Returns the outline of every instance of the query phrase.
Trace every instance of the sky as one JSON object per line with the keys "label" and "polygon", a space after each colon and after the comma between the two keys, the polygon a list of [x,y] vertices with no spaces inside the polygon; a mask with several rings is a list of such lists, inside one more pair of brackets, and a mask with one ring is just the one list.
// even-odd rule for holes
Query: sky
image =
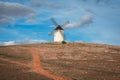
{"label": "sky", "polygon": [[116,45],[120,46],[120,8],[120,0],[0,0],[0,46],[12,45],[19,44],[31,44],[45,42],[53,42],[53,36],[48,36],[49,32],[53,31],[55,27],[56,26],[52,23],[51,18],[54,18],[57,23],[57,24],[61,25],[65,23],[67,21],[69,21],[69,24],[68,24],[63,27],[66,39],[66,41],[71,42],[79,42],[94,43],[105,44]]}

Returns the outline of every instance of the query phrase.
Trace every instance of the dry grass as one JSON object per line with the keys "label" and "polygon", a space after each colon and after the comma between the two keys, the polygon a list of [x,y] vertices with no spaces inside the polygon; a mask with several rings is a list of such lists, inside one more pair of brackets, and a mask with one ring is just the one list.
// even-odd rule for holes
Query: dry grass
{"label": "dry grass", "polygon": [[26,63],[30,62],[32,59],[32,57],[30,53],[26,48],[25,50],[23,46],[23,48],[19,46],[6,46],[4,47],[0,47],[0,56],[2,57],[9,58],[13,60],[20,61]]}
{"label": "dry grass", "polygon": [[26,63],[30,63],[32,59],[30,52],[27,50],[25,49],[31,47],[36,49],[39,51],[42,63],[43,68],[49,71],[58,75],[65,76],[71,78],[71,80],[120,80],[120,48],[119,46],[115,46],[102,44],[97,44],[79,43],[69,43],[65,44],[55,43],[45,43],[41,44],[25,45],[16,46],[0,47],[0,56],[3,57],[8,58],[22,62]]}
{"label": "dry grass", "polygon": [[36,73],[30,70],[30,68],[17,65],[9,63],[10,62],[1,61],[0,59],[0,80],[53,80],[51,79],[50,79],[42,75]]}
{"label": "dry grass", "polygon": [[120,47],[116,46],[106,45],[93,44],[79,43],[70,43],[62,45],[63,44],[55,43],[57,44],[47,43],[49,44],[44,44],[38,47],[39,52],[41,53],[40,56],[42,58],[43,66],[45,69],[50,71],[56,74],[69,77],[74,80],[119,80],[120,78]]}

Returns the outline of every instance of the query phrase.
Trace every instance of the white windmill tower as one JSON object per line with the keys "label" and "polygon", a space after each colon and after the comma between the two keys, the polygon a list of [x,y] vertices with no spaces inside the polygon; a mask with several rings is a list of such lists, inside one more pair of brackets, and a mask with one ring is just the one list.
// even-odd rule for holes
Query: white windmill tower
{"label": "white windmill tower", "polygon": [[51,35],[54,33],[54,42],[60,42],[65,41],[64,29],[62,28],[65,26],[69,23],[68,21],[66,22],[62,25],[58,25],[54,18],[51,19],[54,25],[55,25],[55,29],[51,32],[48,34]]}

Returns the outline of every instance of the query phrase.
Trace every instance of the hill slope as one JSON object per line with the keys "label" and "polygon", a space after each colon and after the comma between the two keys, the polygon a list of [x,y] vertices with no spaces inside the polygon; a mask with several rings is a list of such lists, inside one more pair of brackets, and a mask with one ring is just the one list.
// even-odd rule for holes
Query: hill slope
{"label": "hill slope", "polygon": [[[118,46],[107,45],[99,44],[78,43],[69,43],[65,44],[53,43],[45,43],[43,44],[23,45],[14,46],[10,46],[0,47],[0,72],[1,72],[0,76],[0,80],[24,80],[22,79],[31,80],[50,80],[54,79],[59,80],[69,80],[67,79],[76,80],[120,80],[120,47]],[[36,69],[33,64],[34,64],[34,59],[33,55],[36,54],[30,50],[32,49],[36,50],[40,60],[41,61],[37,63],[40,64],[38,68],[41,67],[41,69],[39,73],[39,69]]]}

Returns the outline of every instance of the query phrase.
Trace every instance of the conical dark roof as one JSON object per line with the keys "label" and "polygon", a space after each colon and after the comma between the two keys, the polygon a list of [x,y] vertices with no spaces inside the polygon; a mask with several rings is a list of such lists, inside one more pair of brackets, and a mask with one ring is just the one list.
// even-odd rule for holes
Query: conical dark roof
{"label": "conical dark roof", "polygon": [[64,30],[59,24],[54,30]]}

